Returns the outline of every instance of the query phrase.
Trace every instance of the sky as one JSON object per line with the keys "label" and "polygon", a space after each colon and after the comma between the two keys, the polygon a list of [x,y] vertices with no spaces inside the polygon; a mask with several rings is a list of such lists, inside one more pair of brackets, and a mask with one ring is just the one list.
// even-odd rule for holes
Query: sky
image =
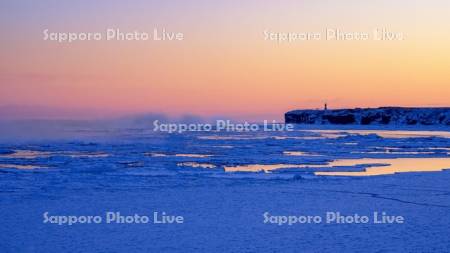
{"label": "sky", "polygon": [[[306,108],[322,108],[325,102],[332,108],[392,106],[450,106],[450,11],[450,2],[446,0],[420,1],[416,0],[378,1],[281,0],[277,1],[252,0],[232,1],[182,0],[150,1],[95,1],[20,0],[0,1],[0,113],[7,112],[17,117],[88,118],[110,117],[141,113],[159,113],[171,116],[194,115],[205,117],[224,116],[250,120],[281,119],[287,110]],[[80,41],[61,43],[44,39],[44,31],[66,33],[104,33],[107,28],[118,29],[124,32],[142,31],[152,35],[154,29],[183,34],[184,39],[177,41],[118,41],[114,40]],[[373,32],[375,28],[384,29],[403,36],[401,40],[328,40],[280,42],[265,39],[264,31],[276,33],[321,33],[331,28],[350,33]]]}

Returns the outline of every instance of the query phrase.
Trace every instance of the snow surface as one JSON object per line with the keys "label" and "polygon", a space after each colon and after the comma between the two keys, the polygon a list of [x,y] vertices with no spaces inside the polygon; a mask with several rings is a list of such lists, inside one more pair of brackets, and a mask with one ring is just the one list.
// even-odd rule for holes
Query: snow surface
{"label": "snow surface", "polygon": [[[315,127],[301,127],[292,132],[248,132],[244,133],[204,132],[177,134],[164,134],[145,129],[110,129],[103,131],[76,131],[76,137],[48,140],[3,140],[0,145],[0,164],[7,164],[38,167],[26,170],[0,165],[0,252],[448,252],[450,248],[448,236],[450,229],[450,171],[405,173],[366,177],[342,177],[316,176],[313,171],[364,171],[365,166],[352,166],[340,168],[285,168],[268,173],[254,172],[225,172],[226,166],[294,164],[324,165],[334,160],[366,158],[380,159],[393,158],[450,158],[450,139],[440,135],[384,138],[374,133],[358,133],[354,127],[344,127],[338,130],[328,127],[319,128],[334,131],[324,134]],[[185,224],[76,224],[69,227],[43,223],[42,213],[47,212],[56,215],[100,215],[107,211],[118,211],[124,214],[151,214],[155,211],[184,216]],[[275,215],[321,215],[329,211],[337,211],[344,214],[370,215],[375,211],[404,216],[406,222],[402,224],[302,224],[280,226],[263,222],[265,211]],[[448,132],[448,128],[407,129]],[[192,166],[197,164],[215,165],[211,166]]]}

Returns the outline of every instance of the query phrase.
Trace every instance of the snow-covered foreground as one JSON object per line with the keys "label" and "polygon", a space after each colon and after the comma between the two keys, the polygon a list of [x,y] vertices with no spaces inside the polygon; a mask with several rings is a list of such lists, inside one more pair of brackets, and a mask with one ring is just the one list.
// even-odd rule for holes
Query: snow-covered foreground
{"label": "snow-covered foreground", "polygon": [[[448,252],[450,245],[448,237],[450,230],[450,170],[450,144],[449,129],[437,131],[398,131],[374,129],[363,131],[359,129],[298,129],[292,132],[188,132],[181,134],[164,134],[142,129],[118,129],[95,132],[87,130],[77,131],[77,137],[43,141],[7,141],[0,144],[0,252]],[[134,217],[131,222],[106,221],[111,213]],[[135,215],[150,217],[149,223],[137,222]],[[66,216],[77,217],[73,225],[63,221]],[[88,216],[99,216],[101,220],[86,222]],[[174,222],[173,216],[182,217],[182,222]],[[363,216],[369,217],[367,223],[357,218]]]}

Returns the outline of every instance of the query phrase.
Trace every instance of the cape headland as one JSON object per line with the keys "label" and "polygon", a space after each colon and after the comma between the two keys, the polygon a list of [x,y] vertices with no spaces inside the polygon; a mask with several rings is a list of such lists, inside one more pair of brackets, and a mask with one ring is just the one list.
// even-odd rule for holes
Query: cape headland
{"label": "cape headland", "polygon": [[330,110],[326,108],[322,110],[295,110],[285,113],[285,123],[304,124],[344,124],[367,125],[443,125],[450,126],[450,107],[438,107],[434,108],[430,107],[422,107],[418,108],[408,107],[388,107],[370,108],[336,109]]}

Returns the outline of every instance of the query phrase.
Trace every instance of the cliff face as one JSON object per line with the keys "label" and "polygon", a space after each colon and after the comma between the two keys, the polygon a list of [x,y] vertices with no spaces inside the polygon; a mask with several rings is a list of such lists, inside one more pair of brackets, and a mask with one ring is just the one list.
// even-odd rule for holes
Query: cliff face
{"label": "cliff face", "polygon": [[285,123],[310,124],[346,124],[369,125],[390,125],[445,125],[450,126],[450,107],[446,108],[415,108],[393,107],[383,107],[379,108],[366,108],[327,110],[296,110],[285,113]]}

